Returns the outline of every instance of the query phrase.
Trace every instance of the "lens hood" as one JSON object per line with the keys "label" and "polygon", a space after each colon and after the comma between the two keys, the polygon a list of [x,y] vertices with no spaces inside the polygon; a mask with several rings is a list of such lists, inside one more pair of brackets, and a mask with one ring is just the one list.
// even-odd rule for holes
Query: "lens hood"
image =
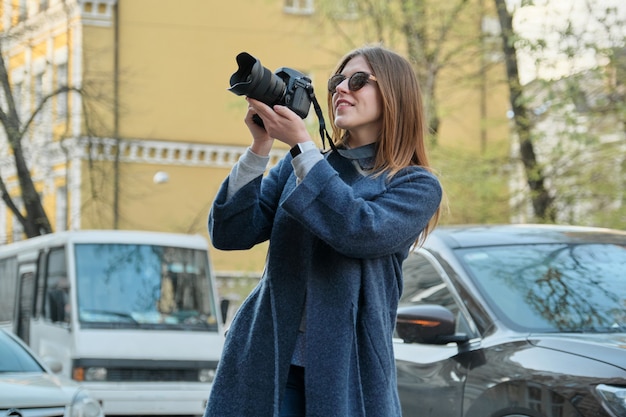
{"label": "lens hood", "polygon": [[266,68],[262,66],[260,61],[245,51],[237,55],[236,60],[238,64],[238,69],[230,78],[230,87],[228,90],[237,95],[244,95],[258,100],[268,105],[272,105],[280,103],[283,97],[285,89],[285,84],[281,79]]}

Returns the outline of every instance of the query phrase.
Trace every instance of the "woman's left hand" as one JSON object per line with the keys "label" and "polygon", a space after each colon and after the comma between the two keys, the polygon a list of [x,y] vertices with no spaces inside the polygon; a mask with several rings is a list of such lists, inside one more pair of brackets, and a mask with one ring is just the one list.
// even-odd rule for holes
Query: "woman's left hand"
{"label": "woman's left hand", "polygon": [[248,98],[248,102],[251,107],[262,120],[265,128],[270,136],[286,144],[292,148],[295,144],[312,140],[307,130],[303,120],[294,112],[286,106],[276,105],[272,108],[266,104],[252,98]]}

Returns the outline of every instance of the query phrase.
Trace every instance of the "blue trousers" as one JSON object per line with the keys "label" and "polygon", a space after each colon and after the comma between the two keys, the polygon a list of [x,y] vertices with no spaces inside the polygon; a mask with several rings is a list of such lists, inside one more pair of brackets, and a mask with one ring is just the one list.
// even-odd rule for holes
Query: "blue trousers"
{"label": "blue trousers", "polygon": [[285,392],[280,409],[280,417],[305,417],[305,395],[304,374],[305,368],[299,366],[291,365],[289,370],[288,379]]}

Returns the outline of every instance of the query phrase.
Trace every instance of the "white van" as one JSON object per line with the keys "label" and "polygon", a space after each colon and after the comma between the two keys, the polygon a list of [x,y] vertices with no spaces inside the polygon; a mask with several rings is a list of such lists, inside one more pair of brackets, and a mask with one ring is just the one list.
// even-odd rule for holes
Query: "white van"
{"label": "white van", "polygon": [[0,247],[0,325],[17,334],[56,371],[82,383],[102,404],[106,415],[199,415],[203,413],[224,340],[222,323],[206,240],[200,236],[138,231],[111,231],[96,230],[53,233]]}

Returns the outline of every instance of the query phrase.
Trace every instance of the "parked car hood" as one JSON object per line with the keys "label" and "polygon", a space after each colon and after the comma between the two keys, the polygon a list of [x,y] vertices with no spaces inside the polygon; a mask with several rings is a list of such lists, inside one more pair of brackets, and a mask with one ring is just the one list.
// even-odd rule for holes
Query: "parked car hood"
{"label": "parked car hood", "polygon": [[68,382],[62,382],[58,377],[42,373],[5,373],[0,375],[0,409],[5,408],[50,407],[62,407],[71,402],[72,397],[76,391],[76,387],[67,387]]}
{"label": "parked car hood", "polygon": [[539,335],[535,334],[530,335],[528,339],[530,343],[536,346],[557,350],[586,357],[616,366],[626,371],[626,333],[608,333],[598,334],[586,333],[584,334],[543,334]]}

